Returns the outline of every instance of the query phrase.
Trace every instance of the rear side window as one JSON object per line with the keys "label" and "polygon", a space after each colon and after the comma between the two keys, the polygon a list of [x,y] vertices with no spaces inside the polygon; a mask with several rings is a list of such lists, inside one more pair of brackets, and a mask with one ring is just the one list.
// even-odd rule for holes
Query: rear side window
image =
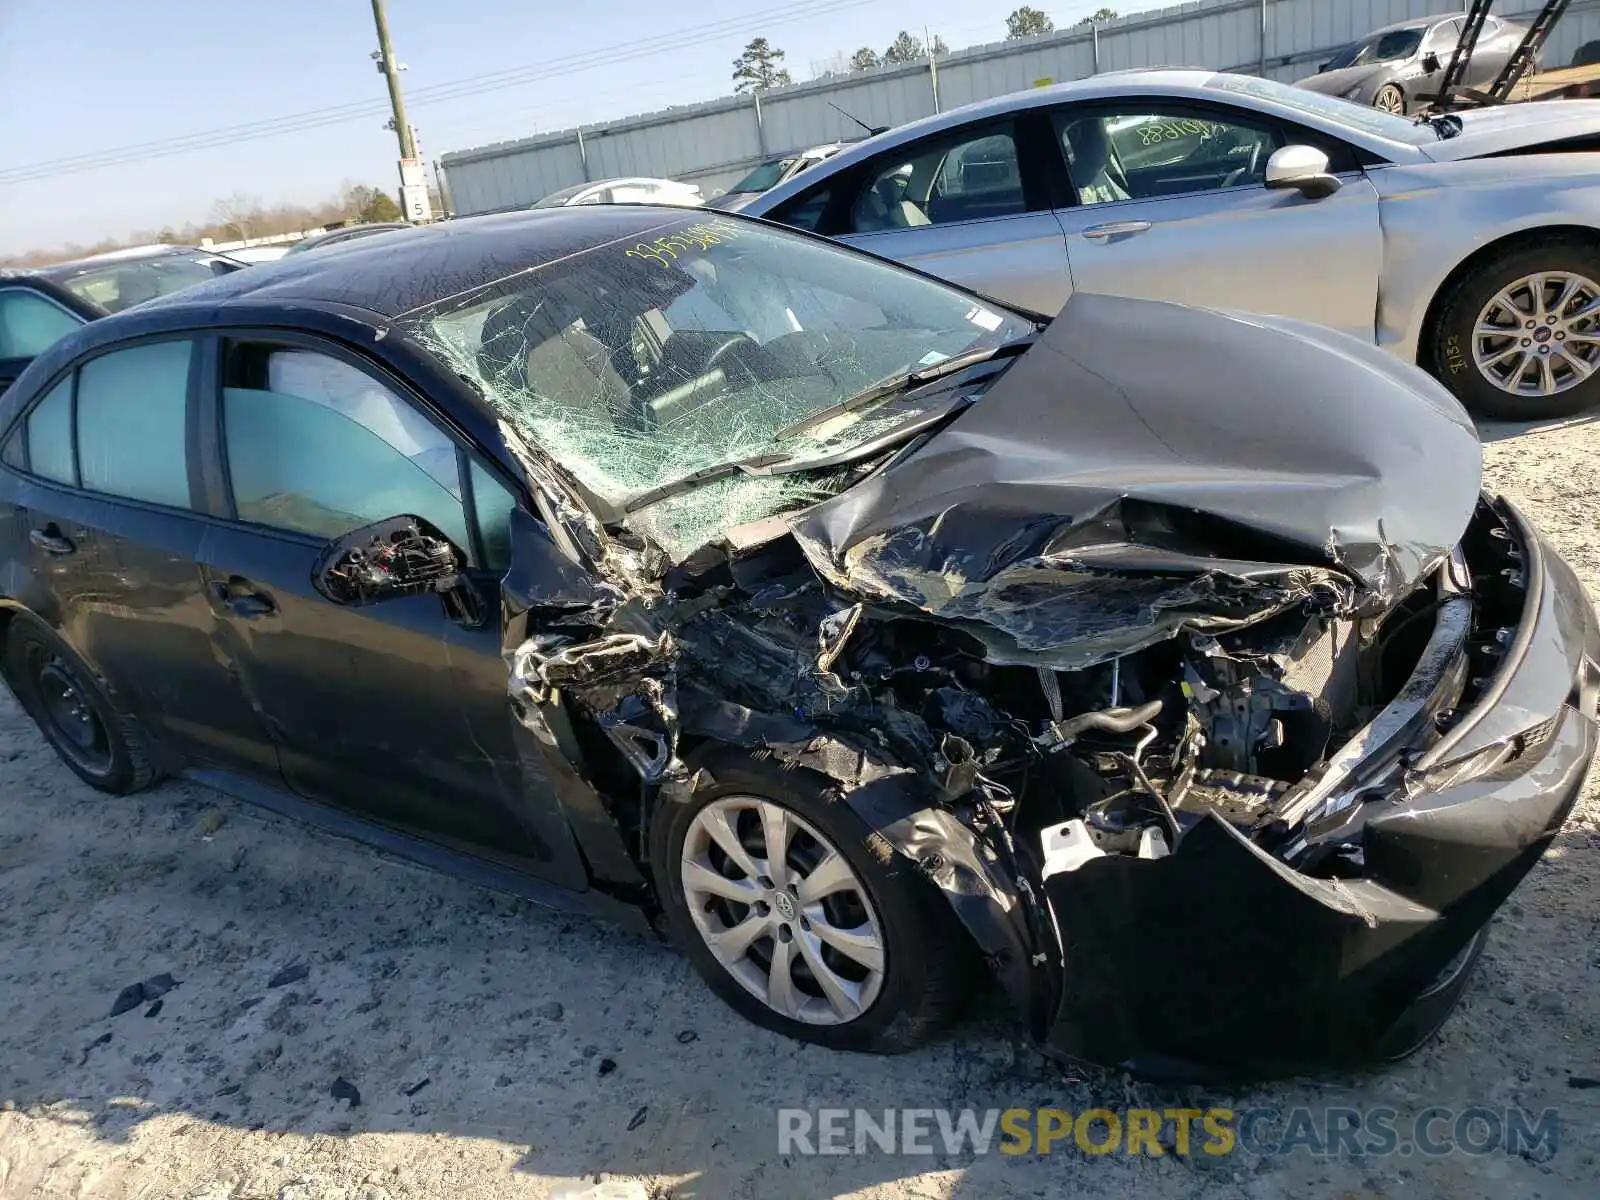
{"label": "rear side window", "polygon": [[192,341],[181,340],[147,344],[109,353],[84,365],[79,372],[77,407],[81,484],[89,490],[146,502],[179,507],[190,507],[186,443],[186,421]]}
{"label": "rear side window", "polygon": [[31,291],[13,288],[0,290],[0,359],[29,358],[36,357],[55,342],[83,324],[82,319]]}
{"label": "rear side window", "polygon": [[26,427],[31,472],[43,478],[69,485],[75,484],[72,429],[71,394],[72,382],[70,374],[36,404],[27,418]]}

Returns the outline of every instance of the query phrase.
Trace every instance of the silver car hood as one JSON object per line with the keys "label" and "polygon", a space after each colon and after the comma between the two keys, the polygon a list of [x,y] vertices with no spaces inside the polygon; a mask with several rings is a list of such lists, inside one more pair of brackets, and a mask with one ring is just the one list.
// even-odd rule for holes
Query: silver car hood
{"label": "silver car hood", "polygon": [[1348,612],[1382,612],[1405,595],[1458,543],[1478,502],[1482,446],[1460,404],[1424,372],[1356,339],[1294,320],[1226,315],[1169,304],[1078,293],[1040,338],[982,397],[910,457],[791,519],[791,530],[815,570],[845,592],[961,625],[985,645],[990,661],[1079,669],[1187,631],[1226,631],[1308,602]]}
{"label": "silver car hood", "polygon": [[1320,73],[1297,81],[1294,86],[1319,93],[1338,96],[1353,88],[1367,83],[1378,77],[1391,75],[1396,68],[1405,65],[1401,63],[1388,63],[1364,64]]}
{"label": "silver car hood", "polygon": [[1419,149],[1433,161],[1454,161],[1529,149],[1571,139],[1600,136],[1600,100],[1564,100],[1512,104],[1457,113],[1464,127],[1457,136],[1423,144]]}

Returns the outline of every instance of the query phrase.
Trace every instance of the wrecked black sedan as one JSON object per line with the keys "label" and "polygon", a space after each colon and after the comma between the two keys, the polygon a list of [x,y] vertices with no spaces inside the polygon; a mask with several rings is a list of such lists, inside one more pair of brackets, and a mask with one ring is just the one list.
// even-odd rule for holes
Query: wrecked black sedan
{"label": "wrecked black sedan", "polygon": [[1405,1054],[1442,1022],[1471,974],[1490,917],[1544,850],[1579,793],[1595,738],[1597,631],[1581,585],[1509,503],[1480,493],[1480,443],[1459,406],[1435,382],[1373,349],[1305,325],[1083,294],[1049,323],[818,239],[726,215],[608,206],[474,219],[254,269],[87,327],[35,361],[0,407],[0,579],[6,679],[68,765],[97,788],[125,793],[177,770],[496,887],[670,931],[721,997],[759,1024],[832,1047],[899,1051],[939,1028],[987,968],[1035,1037],[1066,1055],[1152,1073],[1270,1067]]}

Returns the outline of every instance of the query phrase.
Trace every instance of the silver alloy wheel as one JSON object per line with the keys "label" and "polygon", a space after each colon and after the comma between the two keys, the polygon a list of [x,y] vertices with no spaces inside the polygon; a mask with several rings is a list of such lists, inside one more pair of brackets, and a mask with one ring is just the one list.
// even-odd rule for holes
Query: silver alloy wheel
{"label": "silver alloy wheel", "polygon": [[1402,114],[1405,106],[1402,92],[1393,85],[1385,85],[1379,89],[1374,98],[1373,105],[1378,110],[1391,113]]}
{"label": "silver alloy wheel", "polygon": [[883,985],[886,955],[880,922],[867,891],[846,859],[815,827],[779,803],[752,796],[729,796],[710,802],[693,817],[681,851],[681,878],[689,914],[713,956],[747,991],[787,1018],[815,1025],[844,1024],[868,1011]]}
{"label": "silver alloy wheel", "polygon": [[1472,334],[1473,360],[1485,379],[1508,394],[1530,397],[1550,397],[1586,382],[1600,365],[1600,286],[1584,276],[1567,271],[1551,271],[1525,276],[1502,289],[1481,309]]}

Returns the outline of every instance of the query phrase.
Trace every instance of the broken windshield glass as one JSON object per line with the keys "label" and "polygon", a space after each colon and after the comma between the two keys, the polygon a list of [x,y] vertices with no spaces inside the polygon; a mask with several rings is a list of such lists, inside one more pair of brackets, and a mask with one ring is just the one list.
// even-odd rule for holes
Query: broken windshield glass
{"label": "broken windshield glass", "polygon": [[916,275],[800,235],[727,218],[697,219],[698,214],[669,219],[643,236],[600,245],[413,314],[404,323],[423,346],[477,385],[518,436],[554,459],[595,496],[621,513],[643,494],[663,497],[627,519],[678,559],[724,529],[810,503],[838,487],[825,473],[735,474],[685,491],[668,485],[727,464],[778,456],[799,463],[862,446],[938,403],[915,390],[889,389],[872,404],[841,408],[839,403],[885,380],[1000,348],[1034,332],[1033,322]]}

